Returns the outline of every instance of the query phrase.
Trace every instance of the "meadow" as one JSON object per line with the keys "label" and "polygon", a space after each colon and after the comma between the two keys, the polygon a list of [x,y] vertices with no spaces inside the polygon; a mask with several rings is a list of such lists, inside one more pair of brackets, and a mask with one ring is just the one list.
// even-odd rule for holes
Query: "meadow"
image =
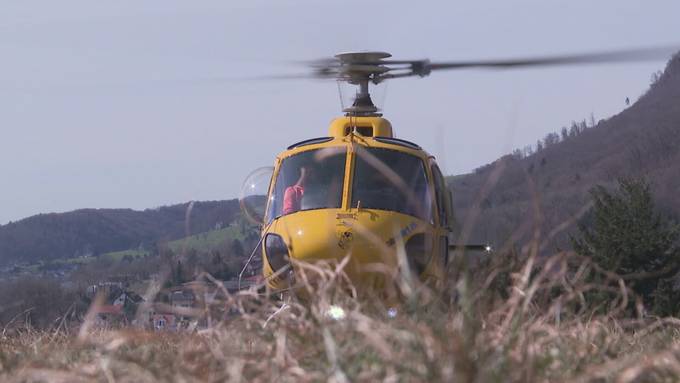
{"label": "meadow", "polygon": [[[231,294],[222,289],[217,300],[199,314],[213,317],[209,327],[164,333],[132,328],[97,330],[89,312],[82,324],[69,324],[66,318],[52,329],[39,331],[19,326],[4,329],[0,339],[0,380],[10,382],[178,382],[359,381],[414,382],[423,381],[502,382],[580,381],[591,382],[651,382],[680,380],[680,320],[652,317],[620,277],[604,271],[574,253],[558,253],[550,257],[539,257],[529,251],[524,254],[510,253],[471,262],[458,253],[447,285],[435,289],[401,275],[395,277],[395,287],[400,299],[388,306],[383,299],[356,294],[342,270],[344,264],[300,265],[309,282],[302,285],[305,298],[269,299],[253,290]],[[589,303],[592,293],[607,293],[608,299]],[[592,275],[600,276],[594,284]]]}

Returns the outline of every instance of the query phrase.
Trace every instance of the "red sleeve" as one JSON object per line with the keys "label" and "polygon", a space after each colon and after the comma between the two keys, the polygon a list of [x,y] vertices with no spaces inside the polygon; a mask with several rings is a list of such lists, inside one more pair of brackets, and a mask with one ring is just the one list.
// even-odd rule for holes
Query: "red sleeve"
{"label": "red sleeve", "polygon": [[295,186],[291,186],[286,188],[284,193],[283,208],[282,214],[289,214],[299,210],[299,199],[295,190]]}
{"label": "red sleeve", "polygon": [[293,213],[301,209],[301,202],[304,192],[304,187],[297,185],[293,185],[285,189],[284,196],[283,204],[283,208],[282,215]]}
{"label": "red sleeve", "polygon": [[292,212],[293,211],[293,207],[294,191],[291,187],[287,187],[285,190],[284,194],[283,205],[283,209],[282,214],[288,214]]}

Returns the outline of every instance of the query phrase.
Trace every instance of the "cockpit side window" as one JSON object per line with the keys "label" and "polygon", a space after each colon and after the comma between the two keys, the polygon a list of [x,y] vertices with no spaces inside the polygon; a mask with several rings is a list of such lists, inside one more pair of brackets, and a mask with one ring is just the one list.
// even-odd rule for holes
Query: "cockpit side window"
{"label": "cockpit side window", "polygon": [[448,200],[448,193],[445,181],[443,176],[437,164],[433,164],[431,167],[435,189],[436,200],[437,204],[437,208],[440,224],[440,225],[444,227],[448,227],[449,223],[449,212],[447,198]]}
{"label": "cockpit side window", "polygon": [[381,148],[368,148],[361,146],[357,146],[352,191],[352,207],[393,211],[411,215],[429,222],[432,222],[432,210],[430,193],[424,163],[420,158],[406,153],[394,150]]}
{"label": "cockpit side window", "polygon": [[340,208],[342,204],[342,194],[345,170],[346,154],[346,147],[332,147],[306,151],[283,159],[279,168],[273,190],[270,199],[270,205],[267,212],[267,222],[284,215],[291,214],[298,211],[327,208]]}

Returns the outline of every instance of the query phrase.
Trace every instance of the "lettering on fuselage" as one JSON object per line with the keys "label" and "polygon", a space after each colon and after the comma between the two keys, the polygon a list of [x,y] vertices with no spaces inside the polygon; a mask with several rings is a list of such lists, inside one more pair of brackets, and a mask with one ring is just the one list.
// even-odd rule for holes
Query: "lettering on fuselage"
{"label": "lettering on fuselage", "polygon": [[350,231],[346,231],[341,234],[338,242],[338,246],[342,249],[346,249],[353,239],[353,233]]}
{"label": "lettering on fuselage", "polygon": [[[416,222],[412,222],[406,226],[402,229],[400,231],[398,236],[402,238],[406,237],[407,236],[413,232],[417,227],[418,226]],[[389,246],[393,246],[396,241],[396,237],[392,237],[386,241],[386,245]]]}

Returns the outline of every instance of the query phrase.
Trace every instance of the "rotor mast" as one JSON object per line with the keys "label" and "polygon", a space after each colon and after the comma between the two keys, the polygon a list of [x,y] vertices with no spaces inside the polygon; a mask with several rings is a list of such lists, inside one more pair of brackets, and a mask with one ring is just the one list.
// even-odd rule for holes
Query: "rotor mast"
{"label": "rotor mast", "polygon": [[378,110],[371,98],[369,90],[369,78],[365,78],[357,81],[359,83],[349,82],[359,86],[359,89],[355,96],[353,103],[350,107],[344,108],[343,111],[349,116],[366,116],[379,115]]}

